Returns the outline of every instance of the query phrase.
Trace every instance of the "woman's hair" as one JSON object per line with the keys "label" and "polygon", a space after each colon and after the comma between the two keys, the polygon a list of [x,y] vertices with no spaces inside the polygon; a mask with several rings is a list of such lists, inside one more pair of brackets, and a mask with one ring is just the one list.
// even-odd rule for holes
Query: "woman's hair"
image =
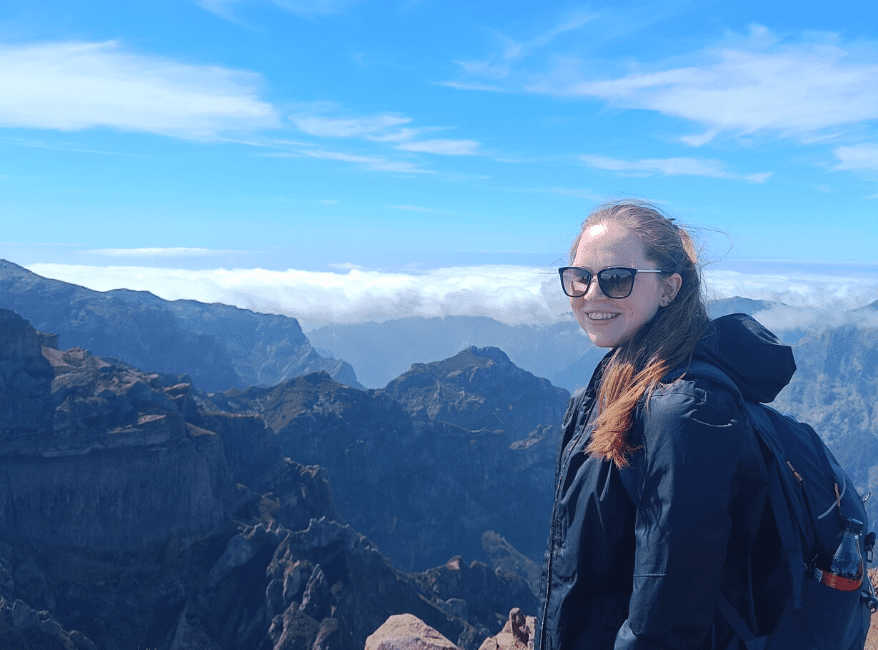
{"label": "woman's hair", "polygon": [[598,417],[587,452],[611,460],[619,467],[627,466],[627,456],[637,449],[630,444],[628,436],[636,407],[644,395],[648,395],[668,372],[689,359],[709,320],[702,295],[702,286],[695,245],[687,232],[653,205],[643,201],[625,200],[597,206],[583,222],[581,231],[572,245],[570,257],[574,259],[583,231],[600,223],[613,223],[624,227],[640,240],[644,248],[645,257],[657,264],[657,268],[680,274],[682,281],[679,291],[668,306],[660,308],[652,320],[637,331],[633,337],[616,348],[605,367],[598,397]]}

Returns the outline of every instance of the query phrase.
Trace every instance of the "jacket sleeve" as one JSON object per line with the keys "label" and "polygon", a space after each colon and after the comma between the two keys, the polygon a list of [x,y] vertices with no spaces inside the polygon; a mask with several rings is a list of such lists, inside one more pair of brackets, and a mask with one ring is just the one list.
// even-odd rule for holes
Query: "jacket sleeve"
{"label": "jacket sleeve", "polygon": [[636,546],[633,573],[633,588],[627,619],[617,634],[615,650],[676,649],[700,647],[711,633],[715,617],[717,596],[723,584],[728,542],[732,527],[731,506],[738,488],[738,468],[743,438],[741,416],[730,395],[723,390],[712,396],[688,384],[674,392],[654,396],[641,416],[643,453],[633,459],[639,490],[635,527]]}

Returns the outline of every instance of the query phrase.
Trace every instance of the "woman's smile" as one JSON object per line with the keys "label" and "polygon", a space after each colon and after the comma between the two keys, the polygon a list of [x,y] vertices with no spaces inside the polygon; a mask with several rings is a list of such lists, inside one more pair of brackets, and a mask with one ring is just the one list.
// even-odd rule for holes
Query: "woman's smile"
{"label": "woman's smile", "polygon": [[586,312],[586,316],[591,320],[604,321],[611,319],[618,316],[618,313],[606,312]]}

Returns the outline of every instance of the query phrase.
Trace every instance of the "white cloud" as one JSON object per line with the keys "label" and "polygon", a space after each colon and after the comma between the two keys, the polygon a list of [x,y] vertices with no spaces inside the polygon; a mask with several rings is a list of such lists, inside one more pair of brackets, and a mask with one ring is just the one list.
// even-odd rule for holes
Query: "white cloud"
{"label": "white cloud", "polygon": [[593,155],[582,155],[581,159],[592,167],[622,172],[632,172],[636,175],[649,175],[655,173],[671,176],[681,175],[694,176],[701,176],[726,179],[745,180],[751,182],[762,183],[772,174],[768,173],[758,173],[746,175],[733,174],[725,170],[725,166],[721,161],[709,159],[698,159],[681,157],[661,159],[644,159],[628,161]]}
{"label": "white cloud", "polygon": [[408,211],[427,212],[437,212],[437,210],[430,208],[412,205],[388,205],[387,207],[398,210]]}
{"label": "white cloud", "polygon": [[430,153],[440,155],[456,156],[477,154],[480,143],[476,141],[470,140],[430,139],[430,140],[405,142],[399,144],[396,148],[402,150],[409,151]]}
{"label": "white cloud", "polygon": [[290,120],[303,132],[320,137],[344,137],[365,136],[385,132],[387,129],[411,122],[409,118],[386,115],[372,117],[346,118],[328,118],[317,116],[298,115],[300,116],[290,116]]}
{"label": "white cloud", "polygon": [[839,161],[835,168],[839,170],[859,170],[878,171],[878,144],[865,144],[863,145],[847,146],[839,147],[834,150],[834,154]]}
{"label": "white cloud", "polygon": [[117,248],[84,250],[83,253],[87,253],[101,255],[109,257],[136,257],[169,258],[200,257],[243,252],[217,249],[174,247],[172,248]]}
{"label": "white cloud", "polygon": [[[305,16],[328,14],[340,14],[361,0],[269,0],[275,5],[293,14]],[[237,22],[232,8],[237,5],[245,4],[247,0],[199,0],[198,4],[207,10],[233,22]]]}
{"label": "white cloud", "polygon": [[819,272],[819,266],[814,272],[766,273],[750,274],[727,270],[706,270],[704,274],[709,298],[717,299],[737,296],[779,302],[791,307],[802,307],[839,312],[869,304],[878,298],[878,275],[870,273],[843,275]]}
{"label": "white cloud", "polygon": [[376,171],[388,171],[408,173],[433,173],[432,171],[423,169],[414,164],[403,161],[396,161],[374,156],[364,156],[321,150],[303,150],[302,154],[309,157],[347,162],[359,164]]}
{"label": "white cloud", "polygon": [[709,131],[700,135],[688,136],[685,141],[695,146],[705,143],[722,131],[740,134],[770,131],[810,140],[828,129],[878,119],[878,58],[875,47],[867,44],[846,47],[826,35],[809,34],[796,43],[783,43],[766,29],[754,26],[748,38],[689,55],[687,65],[658,66],[645,64],[623,76],[601,79],[582,72],[584,64],[568,59],[539,81],[526,84],[528,90],[546,94],[600,98],[620,107],[652,110],[706,125]]}
{"label": "white cloud", "polygon": [[[415,316],[471,315],[486,316],[511,324],[546,323],[567,317],[569,306],[560,289],[555,270],[515,266],[490,266],[443,268],[419,273],[389,273],[365,270],[353,264],[333,265],[343,272],[275,271],[260,269],[215,269],[191,270],[134,266],[95,266],[51,264],[35,264],[28,267],[32,272],[102,291],[118,288],[148,290],[165,299],[193,299],[205,302],[220,302],[258,311],[280,313],[298,318],[312,326],[334,322],[347,323]],[[774,311],[770,327],[806,326],[839,322],[825,315],[868,304],[878,295],[878,274],[838,275],[819,273],[753,274],[709,269],[705,274],[709,297],[715,299],[737,296],[782,302],[791,308]]]}
{"label": "white cloud", "polygon": [[469,90],[493,92],[504,92],[504,89],[498,86],[477,82],[468,82],[446,81],[444,82],[438,82],[438,84],[460,90]]}
{"label": "white cloud", "polygon": [[[416,139],[425,133],[443,130],[443,128],[430,126],[414,128],[403,126],[412,122],[410,117],[391,115],[347,117],[328,117],[317,114],[296,114],[289,117],[290,121],[303,132],[322,138],[358,138],[378,143],[386,143],[398,150],[449,156],[478,155],[480,143],[474,140],[464,139],[447,139],[437,138],[422,140]],[[318,103],[311,106],[314,111],[321,112],[335,108]]]}
{"label": "white cloud", "polygon": [[220,302],[258,311],[283,314],[301,319],[311,325],[379,320],[409,316],[481,315],[513,324],[551,322],[567,314],[568,304],[557,285],[557,274],[546,270],[513,266],[464,267],[440,269],[418,274],[365,271],[353,265],[342,265],[343,273],[292,270],[272,271],[261,269],[218,269],[196,270],[127,266],[100,267],[80,265],[35,264],[27,267],[37,274],[103,291],[118,288],[150,291],[168,300],[193,299],[205,302]]}
{"label": "white cloud", "polygon": [[276,127],[279,123],[275,109],[259,98],[260,75],[216,66],[182,64],[166,59],[127,52],[115,42],[64,42],[0,47],[0,126],[76,130],[99,127],[155,133],[190,139],[215,138],[218,134]]}
{"label": "white cloud", "polygon": [[[559,23],[528,39],[516,40],[498,32],[493,34],[498,46],[496,54],[485,60],[455,61],[463,70],[466,76],[472,76],[498,81],[509,77],[517,63],[532,56],[536,52],[548,45],[563,33],[577,30],[592,20],[593,16],[577,13],[573,13],[562,19]],[[458,81],[445,81],[441,84],[459,89],[496,91],[500,90],[497,86],[485,84],[479,81]]]}

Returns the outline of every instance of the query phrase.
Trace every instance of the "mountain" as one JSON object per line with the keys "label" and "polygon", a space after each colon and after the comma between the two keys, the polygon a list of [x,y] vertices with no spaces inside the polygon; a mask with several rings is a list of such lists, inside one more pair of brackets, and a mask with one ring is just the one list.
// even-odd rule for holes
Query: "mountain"
{"label": "mountain", "polygon": [[[828,445],[862,493],[878,490],[878,328],[848,325],[822,331],[799,340],[793,347],[797,370],[791,382],[776,399],[773,406],[811,424]],[[878,500],[870,499],[866,504],[872,528],[878,527]]]}
{"label": "mountain", "polygon": [[406,575],[394,568],[368,539],[340,520],[325,469],[285,459],[277,439],[259,416],[204,411],[188,377],[145,372],[117,360],[97,357],[80,348],[57,350],[57,337],[41,334],[17,314],[0,308],[0,500],[0,647],[28,650],[155,648],[159,650],[320,648],[330,650],[363,647],[367,637],[393,614],[412,613],[466,650],[476,650],[482,639],[498,631],[511,607],[520,606],[534,614],[536,602],[524,580],[458,557],[428,572]]}
{"label": "mountain", "polygon": [[97,355],[120,358],[134,366],[162,373],[188,374],[203,390],[218,390],[255,385],[272,385],[288,378],[322,370],[349,386],[360,387],[352,367],[344,361],[322,357],[313,348],[296,320],[282,316],[257,313],[220,304],[206,304],[188,300],[166,301],[150,293],[126,290],[100,292],[36,275],[8,261],[0,260],[0,307],[13,310],[29,320],[38,330],[58,334],[61,348],[82,347]]}
{"label": "mountain", "polygon": [[328,325],[309,331],[308,338],[318,348],[331,350],[334,355],[347,360],[357,369],[357,375],[366,386],[379,389],[417,363],[426,363],[447,358],[468,347],[496,347],[502,349],[514,364],[540,377],[545,377],[560,385],[554,380],[555,375],[594,347],[574,320],[547,325],[507,325],[491,318],[463,316],[447,316],[442,318],[408,318],[351,325]]}
{"label": "mountain", "polygon": [[[466,347],[497,347],[503,350],[514,364],[571,392],[588,382],[592,371],[606,351],[593,346],[572,316],[561,322],[543,325],[508,325],[487,317],[448,316],[441,318],[406,318],[380,322],[324,326],[307,332],[312,344],[350,362],[364,385],[379,389],[416,363],[426,363],[450,357]],[[786,307],[778,303],[736,297],[708,303],[710,317],[739,312],[753,314]],[[776,333],[785,341],[800,339],[803,333],[786,328]]]}
{"label": "mountain", "polygon": [[260,414],[287,454],[304,463],[317,463],[326,468],[335,489],[336,504],[345,520],[369,537],[394,564],[405,570],[421,570],[456,554],[488,560],[482,535],[493,530],[533,562],[539,562],[544,550],[550,511],[558,428],[570,394],[515,366],[500,349],[471,347],[444,361],[416,365],[381,390],[359,391],[339,384],[323,373],[290,380],[270,389],[254,388],[206,396],[217,411]]}

